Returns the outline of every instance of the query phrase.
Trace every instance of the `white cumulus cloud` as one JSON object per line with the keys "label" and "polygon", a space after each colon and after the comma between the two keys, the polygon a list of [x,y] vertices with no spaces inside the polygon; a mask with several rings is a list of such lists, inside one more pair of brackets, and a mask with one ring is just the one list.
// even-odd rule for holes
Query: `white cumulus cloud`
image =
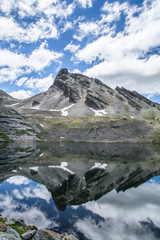
{"label": "white cumulus cloud", "polygon": [[[160,83],[159,79],[160,73],[160,57],[157,53],[149,54],[150,51],[160,45],[160,23],[160,1],[156,0],[149,2],[145,0],[143,6],[138,8],[126,5],[128,7],[124,8],[125,4],[113,3],[112,4],[106,3],[103,8],[103,11],[107,11],[114,16],[116,20],[119,16],[122,10],[127,14],[124,30],[116,34],[110,33],[100,36],[95,40],[89,43],[83,48],[78,50],[75,55],[80,62],[83,61],[93,65],[84,72],[86,75],[99,78],[112,87],[115,87],[116,85],[123,86],[132,90],[136,90],[142,93],[160,93]],[[95,63],[98,58],[99,63]],[[137,12],[137,15],[132,14]]]}
{"label": "white cumulus cloud", "polygon": [[92,7],[92,4],[93,0],[78,0],[78,1],[81,5],[83,8]]}
{"label": "white cumulus cloud", "polygon": [[32,78],[30,79],[25,82],[25,86],[28,88],[33,89],[38,89],[40,91],[45,91],[53,84],[54,80],[52,76],[52,75],[51,73],[48,77],[42,78],[36,78],[38,79]]}
{"label": "white cumulus cloud", "polygon": [[18,86],[22,85],[24,78],[18,81],[17,78],[22,76],[25,72],[25,74],[33,72],[41,72],[48,66],[52,63],[59,63],[63,53],[59,53],[48,49],[46,42],[43,42],[40,46],[40,47],[36,49],[28,56],[7,50],[8,49],[0,49],[0,68],[1,66],[0,73],[0,82],[3,83],[1,82],[12,81],[10,82],[17,81],[16,82]]}
{"label": "white cumulus cloud", "polygon": [[9,94],[13,97],[19,99],[23,99],[28,98],[32,96],[32,92],[29,90],[16,90],[18,91],[14,91],[10,93]]}

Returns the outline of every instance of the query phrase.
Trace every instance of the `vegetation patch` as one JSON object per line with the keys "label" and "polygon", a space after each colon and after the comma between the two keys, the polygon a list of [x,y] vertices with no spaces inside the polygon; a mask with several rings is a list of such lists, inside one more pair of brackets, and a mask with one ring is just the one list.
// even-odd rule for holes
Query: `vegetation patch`
{"label": "vegetation patch", "polygon": [[160,128],[159,126],[153,134],[153,141],[158,142],[160,142]]}
{"label": "vegetation patch", "polygon": [[144,119],[149,120],[156,120],[157,115],[155,111],[151,110],[149,111],[144,115],[143,116]]}
{"label": "vegetation patch", "polygon": [[17,224],[6,224],[7,220],[6,218],[0,217],[0,222],[4,223],[5,225],[10,227],[16,231],[20,234],[20,236],[24,233],[30,230],[32,230],[37,229],[36,226],[28,226],[15,223]]}
{"label": "vegetation patch", "polygon": [[0,139],[3,139],[5,141],[11,141],[7,135],[8,134],[6,134],[2,132],[0,132]]}

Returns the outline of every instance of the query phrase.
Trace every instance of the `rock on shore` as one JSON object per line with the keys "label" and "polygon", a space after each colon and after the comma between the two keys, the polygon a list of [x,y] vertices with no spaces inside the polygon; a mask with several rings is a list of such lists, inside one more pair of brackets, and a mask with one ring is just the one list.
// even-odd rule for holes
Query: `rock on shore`
{"label": "rock on shore", "polygon": [[69,235],[66,233],[62,234],[56,233],[56,232],[44,229],[37,229],[36,226],[26,226],[23,220],[17,219],[11,218],[13,219],[8,218],[0,217],[0,239],[3,240],[78,240],[75,236],[71,235]]}

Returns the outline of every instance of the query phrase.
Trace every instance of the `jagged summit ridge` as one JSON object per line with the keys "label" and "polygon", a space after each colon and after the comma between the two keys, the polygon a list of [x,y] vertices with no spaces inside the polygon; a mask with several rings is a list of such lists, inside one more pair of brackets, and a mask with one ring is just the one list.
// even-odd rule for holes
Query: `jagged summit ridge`
{"label": "jagged summit ridge", "polygon": [[108,104],[107,100],[103,97],[101,96],[105,93],[104,92],[109,90],[109,94],[113,92],[113,90],[104,84],[99,80],[94,78],[90,78],[81,74],[71,73],[69,73],[67,69],[62,69],[58,74],[55,79],[54,84],[49,88],[52,89],[56,87],[61,90],[63,91],[64,95],[65,96],[69,98],[69,102],[76,103],[84,97],[84,101],[86,105],[95,109],[103,109]]}
{"label": "jagged summit ridge", "polygon": [[[24,100],[19,100],[19,104],[16,105],[16,109],[20,111],[43,111],[54,112],[61,115],[68,116],[78,116],[101,115],[107,115],[128,116],[132,117],[139,118],[144,115],[149,111],[153,111],[159,114],[160,105],[151,101],[139,94],[135,91],[130,91],[124,88],[116,87],[116,89],[111,88],[99,80],[95,78],[91,78],[84,75],[75,73],[70,73],[65,67],[59,71],[51,87],[45,92]],[[12,100],[10,104],[14,104]],[[0,92],[0,96],[2,95]]]}

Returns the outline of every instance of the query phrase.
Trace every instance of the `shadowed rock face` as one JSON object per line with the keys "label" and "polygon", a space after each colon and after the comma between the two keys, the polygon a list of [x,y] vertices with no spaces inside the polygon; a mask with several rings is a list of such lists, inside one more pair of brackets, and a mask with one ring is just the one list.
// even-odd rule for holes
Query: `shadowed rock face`
{"label": "shadowed rock face", "polygon": [[160,154],[159,149],[147,144],[142,145],[132,144],[66,144],[52,144],[46,147],[39,145],[34,145],[25,143],[26,145],[9,144],[8,146],[1,146],[0,159],[0,180],[1,182],[14,175],[21,175],[40,183],[44,184],[51,193],[54,200],[57,206],[60,210],[64,210],[68,206],[81,204],[91,200],[95,200],[114,189],[118,191],[124,191],[129,188],[138,186],[152,177],[160,174]]}
{"label": "shadowed rock face", "polygon": [[25,141],[26,140],[35,140],[37,139],[36,135],[39,131],[38,127],[36,125],[31,119],[29,120],[24,117],[21,115],[15,110],[11,108],[5,107],[1,105],[0,108],[0,141],[16,140],[20,141],[21,140]]}
{"label": "shadowed rock face", "polygon": [[[152,102],[134,91],[130,91],[124,88],[115,87],[117,89],[112,89],[103,83],[99,80],[94,78],[90,78],[81,74],[71,73],[65,68],[60,70],[56,77],[52,86],[45,92],[24,100],[19,100],[19,104],[15,105],[18,110],[25,113],[28,110],[32,110],[32,112],[39,111],[52,111],[56,113],[63,114],[62,109],[67,108],[67,116],[82,116],[95,115],[95,110],[106,110],[101,115],[105,114],[108,115],[125,116],[123,115],[131,116],[137,118],[141,118],[150,111],[154,111],[155,115],[159,115],[160,105]],[[8,100],[8,95],[5,96],[4,92],[0,92],[0,97],[2,94],[3,104],[9,101],[3,99],[7,98]],[[18,100],[10,99],[10,104]]]}

